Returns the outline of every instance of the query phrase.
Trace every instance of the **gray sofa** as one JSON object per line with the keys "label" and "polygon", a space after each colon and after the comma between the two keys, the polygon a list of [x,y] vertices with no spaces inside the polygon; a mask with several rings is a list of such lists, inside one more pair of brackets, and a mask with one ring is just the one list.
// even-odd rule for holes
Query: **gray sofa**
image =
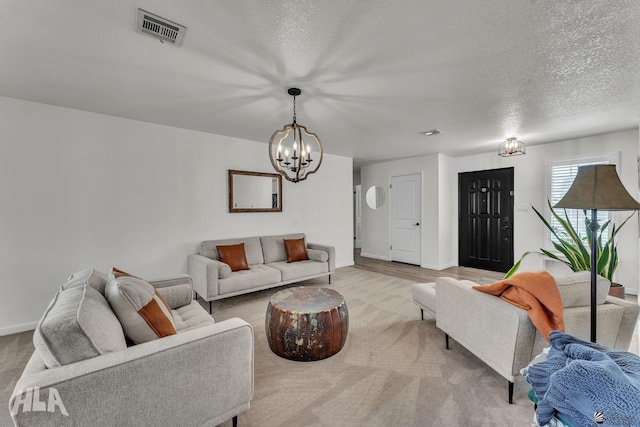
{"label": "gray sofa", "polygon": [[[436,317],[436,326],[446,334],[447,349],[450,337],[467,349],[510,382],[508,400],[512,403],[513,383],[524,367],[549,344],[537,331],[529,319],[527,312],[495,296],[471,288],[477,283],[446,277],[439,277],[434,284],[413,284],[413,300],[419,307]],[[597,311],[598,333],[598,343],[613,348],[628,351],[640,310],[638,304],[607,295],[610,282],[598,275]],[[585,340],[590,339],[590,271],[554,276],[562,298],[566,332]]]}
{"label": "gray sofa", "polygon": [[237,318],[217,323],[193,298],[191,277],[183,275],[148,282],[164,299],[170,308],[177,333],[135,345],[128,343],[119,320],[105,297],[106,275],[87,269],[72,275],[53,299],[34,333],[35,351],[15,387],[8,406],[16,426],[122,426],[126,425],[169,426],[215,426],[231,418],[237,423],[237,415],[249,408],[253,393],[253,332],[249,323]]}
{"label": "gray sofa", "polygon": [[[329,276],[335,272],[335,248],[331,246],[306,242],[306,236],[302,233],[203,241],[200,246],[200,253],[188,255],[188,270],[194,284],[194,290],[198,296],[209,303],[209,310],[211,313],[211,302],[221,299],[318,277]],[[229,266],[220,261],[216,246],[225,245],[235,245],[243,242],[247,260],[250,269],[232,272]],[[288,263],[283,239],[299,239],[305,238],[308,260]]]}

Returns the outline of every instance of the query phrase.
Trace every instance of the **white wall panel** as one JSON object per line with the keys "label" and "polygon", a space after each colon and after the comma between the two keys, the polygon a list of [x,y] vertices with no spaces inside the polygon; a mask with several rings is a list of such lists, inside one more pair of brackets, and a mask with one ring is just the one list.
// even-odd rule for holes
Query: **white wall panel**
{"label": "white wall panel", "polygon": [[71,273],[90,266],[105,272],[113,266],[143,277],[153,277],[187,272],[187,255],[197,251],[200,240],[305,231],[309,241],[335,245],[338,266],[353,265],[352,206],[352,159],[325,154],[321,170],[302,183],[283,182],[283,213],[228,213],[227,169],[272,172],[266,144],[0,97],[0,216],[0,287],[0,335],[32,328],[59,287]]}

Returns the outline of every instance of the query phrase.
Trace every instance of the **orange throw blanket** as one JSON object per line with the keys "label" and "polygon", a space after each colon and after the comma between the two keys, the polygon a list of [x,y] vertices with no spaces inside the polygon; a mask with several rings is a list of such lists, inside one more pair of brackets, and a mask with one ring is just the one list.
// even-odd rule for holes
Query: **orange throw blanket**
{"label": "orange throw blanket", "polygon": [[565,332],[562,300],[554,278],[546,270],[536,272],[522,272],[514,274],[511,278],[488,285],[473,286],[474,289],[496,296],[516,306],[528,311],[528,316],[532,323],[543,337],[549,342],[549,335],[552,330],[559,330]]}

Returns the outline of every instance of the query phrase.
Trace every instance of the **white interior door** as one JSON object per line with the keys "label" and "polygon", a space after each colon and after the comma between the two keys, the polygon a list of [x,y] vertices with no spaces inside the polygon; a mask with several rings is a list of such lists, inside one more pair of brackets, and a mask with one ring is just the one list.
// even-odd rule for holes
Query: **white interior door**
{"label": "white interior door", "polygon": [[362,229],[362,198],[361,185],[355,185],[354,188],[354,248],[361,248],[362,242],[361,227]]}
{"label": "white interior door", "polygon": [[418,265],[421,263],[421,174],[414,174],[410,175],[391,177],[391,208],[392,212],[391,225],[391,260]]}

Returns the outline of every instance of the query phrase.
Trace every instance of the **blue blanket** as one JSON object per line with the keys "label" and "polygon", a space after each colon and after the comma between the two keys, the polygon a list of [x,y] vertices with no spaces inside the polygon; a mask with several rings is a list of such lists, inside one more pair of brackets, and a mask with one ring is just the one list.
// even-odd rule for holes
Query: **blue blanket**
{"label": "blue blanket", "polygon": [[640,357],[631,353],[614,350],[597,344],[588,342],[558,331],[553,331],[550,335],[551,347],[547,359],[528,368],[527,377],[535,392],[538,402],[536,417],[539,425],[546,425],[556,413],[573,426],[640,426]]}

